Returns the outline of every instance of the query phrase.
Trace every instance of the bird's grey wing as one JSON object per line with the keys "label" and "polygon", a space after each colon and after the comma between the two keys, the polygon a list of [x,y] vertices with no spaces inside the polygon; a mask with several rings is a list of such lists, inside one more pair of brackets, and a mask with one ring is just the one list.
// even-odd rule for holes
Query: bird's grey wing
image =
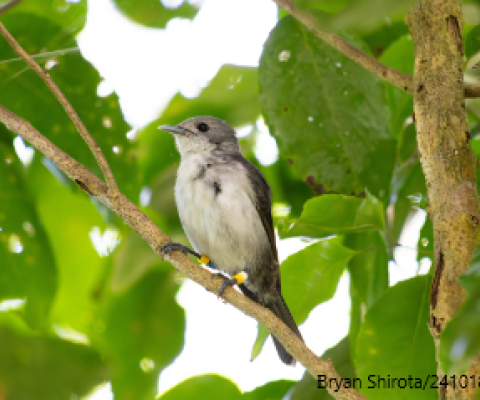
{"label": "bird's grey wing", "polygon": [[271,214],[271,190],[265,178],[258,169],[241,155],[235,158],[246,170],[249,177],[253,184],[254,188],[257,188],[253,192],[254,197],[252,201],[255,206],[269,240],[271,247],[272,254],[275,260],[278,264],[278,259],[275,236],[272,217]]}

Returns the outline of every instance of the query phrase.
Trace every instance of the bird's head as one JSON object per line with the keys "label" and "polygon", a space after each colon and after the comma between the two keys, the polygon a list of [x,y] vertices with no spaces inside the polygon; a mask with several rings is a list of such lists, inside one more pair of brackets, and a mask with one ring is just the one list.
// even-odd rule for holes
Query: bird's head
{"label": "bird's head", "polygon": [[159,126],[158,129],[174,134],[177,147],[182,157],[194,154],[208,154],[216,151],[233,152],[241,151],[233,128],[223,120],[210,116],[198,116],[185,120],[176,126],[166,125]]}

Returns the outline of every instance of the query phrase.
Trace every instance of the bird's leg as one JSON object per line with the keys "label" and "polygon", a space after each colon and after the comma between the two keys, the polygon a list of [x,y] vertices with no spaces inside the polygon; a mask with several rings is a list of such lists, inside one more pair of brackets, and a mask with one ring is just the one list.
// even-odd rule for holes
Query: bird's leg
{"label": "bird's leg", "polygon": [[199,253],[182,244],[173,242],[170,242],[163,246],[160,250],[162,254],[162,258],[165,254],[172,252],[170,251],[180,250],[186,255],[190,254],[194,256],[202,263],[206,265],[211,266],[208,264],[210,264],[214,265],[206,255],[202,253]]}
{"label": "bird's leg", "polygon": [[243,271],[241,272],[236,274],[230,278],[225,278],[225,279],[220,288],[218,292],[218,296],[222,296],[223,292],[227,286],[238,285],[242,284],[244,282],[248,279],[248,275],[247,272]]}

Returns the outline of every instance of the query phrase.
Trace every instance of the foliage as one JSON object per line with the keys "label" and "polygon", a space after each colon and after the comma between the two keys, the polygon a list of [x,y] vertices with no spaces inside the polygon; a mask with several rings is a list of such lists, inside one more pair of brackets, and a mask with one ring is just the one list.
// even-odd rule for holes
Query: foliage
{"label": "foliage", "polygon": [[[352,303],[350,333],[323,356],[331,358],[342,377],[367,379],[368,374],[389,374],[400,377],[434,374],[436,369],[433,344],[427,328],[430,276],[419,276],[390,287],[387,273],[398,240],[411,215],[423,204],[411,200],[425,198],[426,188],[416,148],[411,96],[385,83],[321,41],[284,11],[266,43],[258,68],[225,64],[197,97],[189,99],[178,92],[154,121],[139,130],[134,141],[125,137],[130,128],[122,114],[117,95],[97,96],[100,74],[78,51],[64,51],[77,46],[75,35],[85,25],[87,1],[59,1],[26,0],[1,17],[1,21],[31,55],[61,50],[35,59],[45,67],[71,103],[105,154],[122,191],[138,206],[141,188],[152,190],[152,201],[141,209],[171,237],[186,243],[173,201],[173,182],[178,159],[172,138],[156,131],[159,124],[174,124],[194,115],[211,114],[224,119],[235,127],[251,126],[251,133],[240,142],[246,156],[261,169],[271,186],[274,206],[288,211],[273,217],[280,237],[301,237],[314,242],[281,263],[282,291],[295,319],[300,323],[310,318],[310,311],[333,296],[341,275],[347,270],[351,278],[350,294]],[[175,298],[180,282],[174,269],[154,255],[149,247],[118,218],[90,198],[36,150],[30,163],[22,164],[13,145],[14,136],[1,125],[0,130],[0,355],[0,399],[68,399],[86,395],[102,382],[111,381],[115,399],[154,399],[159,375],[181,351],[184,343],[185,315]],[[298,0],[298,4],[320,16],[327,26],[356,47],[378,58],[384,65],[412,74],[414,47],[402,21],[410,1],[386,2],[375,0]],[[39,78],[21,62],[0,62],[0,103],[27,120],[55,144],[100,177],[98,165],[61,107]],[[198,393],[209,393],[208,398],[281,399],[289,392],[292,399],[329,398],[327,392],[317,390],[315,380],[307,374],[298,382],[276,381],[242,394],[236,384],[223,376],[213,374],[191,377],[157,398],[162,399],[198,398]],[[471,356],[478,354],[480,284],[477,258],[462,282],[469,297],[458,318],[443,332],[440,360],[447,372],[458,373],[466,369]],[[147,27],[162,28],[174,17],[194,18],[198,10],[187,1],[172,9],[157,1],[114,1],[116,7],[128,18]],[[262,115],[279,147],[280,159],[268,167],[260,164],[252,149],[257,137],[256,122]],[[371,398],[433,398],[434,391],[368,390],[365,384],[361,391]],[[433,257],[433,231],[428,218],[419,238],[419,258]],[[466,58],[478,56],[480,26],[467,25]],[[90,237],[101,237],[111,232],[118,236],[119,245],[100,255]],[[479,125],[476,99],[469,104],[473,146],[480,148],[474,134]],[[257,341],[252,340],[252,359],[258,355],[269,332],[259,325]],[[0,60],[17,58],[4,40],[0,40]],[[15,309],[7,307],[12,299],[19,300]],[[319,330],[328,327],[328,321],[321,321]],[[478,1],[468,4],[480,12]]]}

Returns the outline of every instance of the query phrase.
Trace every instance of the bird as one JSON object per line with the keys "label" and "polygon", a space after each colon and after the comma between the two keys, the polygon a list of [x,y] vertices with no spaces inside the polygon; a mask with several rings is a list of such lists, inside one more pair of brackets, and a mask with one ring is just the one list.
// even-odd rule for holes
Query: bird
{"label": "bird", "polygon": [[[234,129],[226,122],[213,116],[198,116],[187,119],[176,126],[170,125],[162,125],[157,128],[174,135],[175,140],[181,159],[177,172],[174,192],[176,204],[182,226],[194,250],[179,243],[171,242],[161,248],[162,256],[176,249],[192,255],[202,263],[227,275],[218,293],[220,297],[227,286],[237,285],[245,296],[269,309],[278,317],[303,341],[302,336],[281,293],[279,263],[271,211],[271,190],[265,178],[257,168],[243,156]],[[281,361],[289,365],[295,365],[295,359],[276,338],[271,335]]]}

